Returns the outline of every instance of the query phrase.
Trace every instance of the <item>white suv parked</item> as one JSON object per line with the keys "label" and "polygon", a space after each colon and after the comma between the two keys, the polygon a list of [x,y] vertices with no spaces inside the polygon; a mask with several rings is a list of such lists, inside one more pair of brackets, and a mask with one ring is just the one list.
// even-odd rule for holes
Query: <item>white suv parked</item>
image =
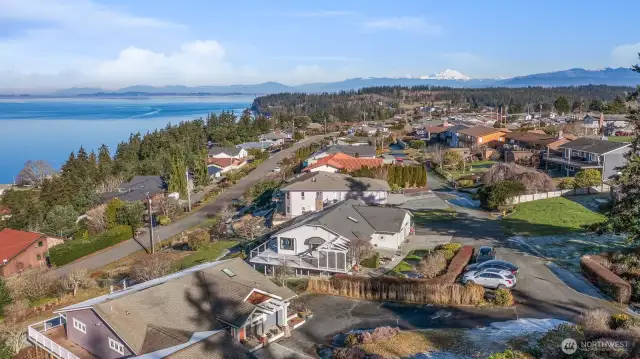
{"label": "white suv parked", "polygon": [[462,277],[462,281],[464,284],[471,283],[477,284],[487,288],[513,288],[516,284],[516,278],[510,271],[493,268],[488,268],[482,270],[466,272]]}

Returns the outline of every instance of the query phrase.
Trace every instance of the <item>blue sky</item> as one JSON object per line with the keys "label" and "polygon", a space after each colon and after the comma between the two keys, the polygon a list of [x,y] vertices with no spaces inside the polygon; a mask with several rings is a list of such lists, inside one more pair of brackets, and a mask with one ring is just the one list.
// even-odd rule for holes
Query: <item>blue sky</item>
{"label": "blue sky", "polygon": [[195,85],[252,83],[276,81],[288,84],[334,81],[351,77],[425,75],[451,68],[474,78],[507,77],[579,67],[590,68],[628,66],[635,62],[640,51],[640,28],[635,1],[497,1],[402,1],[312,1],[102,0],[0,0],[0,89],[46,89],[76,86],[94,86],[114,88],[137,84],[161,85],[172,84]]}

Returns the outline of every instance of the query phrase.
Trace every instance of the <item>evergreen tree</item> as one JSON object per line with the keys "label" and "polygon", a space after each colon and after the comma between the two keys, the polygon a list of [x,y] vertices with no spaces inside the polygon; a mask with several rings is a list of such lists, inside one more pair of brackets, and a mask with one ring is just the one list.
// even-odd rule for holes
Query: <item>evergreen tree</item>
{"label": "evergreen tree", "polygon": [[[619,186],[616,190],[616,200],[613,207],[610,212],[603,228],[614,233],[622,233],[627,234],[629,239],[636,242],[640,241],[640,113],[636,112],[630,117],[635,120],[636,128],[635,135],[631,143],[631,149],[625,156],[627,161],[626,165],[619,169],[621,173],[618,182]],[[632,95],[636,100],[640,95],[640,85],[637,91]],[[640,73],[640,65],[634,65],[633,70]]]}
{"label": "evergreen tree", "polygon": [[192,166],[194,175],[195,184],[199,186],[206,186],[209,181],[207,163],[208,154],[206,149],[203,148],[198,155],[195,162]]}
{"label": "evergreen tree", "polygon": [[387,166],[388,174],[387,182],[388,182],[390,186],[396,183],[396,181],[394,167],[392,164],[391,166]]}
{"label": "evergreen tree", "polygon": [[571,107],[569,102],[567,98],[563,96],[560,96],[555,100],[554,105],[555,109],[560,113],[564,114],[569,113]]}
{"label": "evergreen tree", "polygon": [[181,197],[186,197],[187,191],[186,171],[186,167],[182,156],[174,155],[172,162],[172,168],[169,177],[168,186],[169,193],[178,192]]}
{"label": "evergreen tree", "polygon": [[402,174],[401,176],[402,180],[400,185],[402,186],[400,187],[406,188],[409,184],[410,186],[411,176],[411,171],[410,166],[403,166],[402,169]]}
{"label": "evergreen tree", "polygon": [[113,166],[113,161],[111,155],[107,146],[103,144],[99,149],[98,156],[98,171],[100,179],[105,179],[112,172]]}

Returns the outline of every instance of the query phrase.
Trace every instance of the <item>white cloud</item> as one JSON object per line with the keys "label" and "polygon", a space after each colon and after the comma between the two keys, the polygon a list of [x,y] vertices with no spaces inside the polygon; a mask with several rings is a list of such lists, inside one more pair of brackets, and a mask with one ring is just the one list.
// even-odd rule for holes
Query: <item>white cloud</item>
{"label": "white cloud", "polygon": [[356,13],[352,11],[306,11],[304,12],[295,12],[284,14],[287,16],[305,18],[312,18],[333,17],[337,17],[355,15]]}
{"label": "white cloud", "polygon": [[631,67],[631,65],[640,63],[639,55],[640,51],[640,42],[633,44],[626,44],[617,46],[612,50],[611,57],[611,65],[618,67]]}
{"label": "white cloud", "polygon": [[390,18],[373,20],[365,22],[364,25],[365,29],[374,30],[391,30],[411,32],[433,35],[437,35],[442,31],[442,27],[440,25],[428,22],[425,18],[419,17],[392,17]]}
{"label": "white cloud", "polygon": [[287,61],[293,61],[306,62],[310,61],[317,62],[359,62],[363,60],[359,58],[348,57],[344,56],[276,56],[268,58],[272,60]]}

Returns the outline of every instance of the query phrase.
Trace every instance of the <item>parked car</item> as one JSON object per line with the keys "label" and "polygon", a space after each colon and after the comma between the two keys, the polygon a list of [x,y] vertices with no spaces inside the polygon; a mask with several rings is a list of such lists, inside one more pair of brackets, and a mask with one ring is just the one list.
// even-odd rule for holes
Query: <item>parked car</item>
{"label": "parked car", "polygon": [[281,171],[280,167],[276,167],[271,171],[276,172],[281,172]]}
{"label": "parked car", "polygon": [[484,262],[471,264],[465,267],[465,271],[476,271],[484,269],[492,268],[510,271],[512,274],[517,275],[519,270],[519,268],[511,263],[506,261],[498,260],[490,260]]}
{"label": "parked car", "polygon": [[476,255],[475,262],[478,263],[496,259],[496,255],[495,251],[492,247],[486,246],[482,246],[477,250]]}
{"label": "parked car", "polygon": [[477,284],[487,288],[513,288],[516,284],[516,277],[509,271],[491,268],[475,271],[470,271],[464,274],[462,280],[463,284]]}

